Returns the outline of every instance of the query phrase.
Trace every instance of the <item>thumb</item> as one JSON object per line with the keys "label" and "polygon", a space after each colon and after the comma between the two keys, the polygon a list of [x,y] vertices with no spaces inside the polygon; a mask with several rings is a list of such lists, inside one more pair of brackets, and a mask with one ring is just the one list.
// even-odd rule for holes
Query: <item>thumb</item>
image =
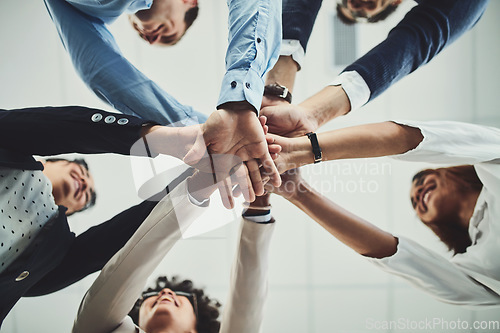
{"label": "thumb", "polygon": [[186,154],[183,159],[184,163],[188,164],[189,165],[193,165],[197,163],[203,158],[208,156],[208,153],[203,135],[200,133],[197,137],[193,145]]}

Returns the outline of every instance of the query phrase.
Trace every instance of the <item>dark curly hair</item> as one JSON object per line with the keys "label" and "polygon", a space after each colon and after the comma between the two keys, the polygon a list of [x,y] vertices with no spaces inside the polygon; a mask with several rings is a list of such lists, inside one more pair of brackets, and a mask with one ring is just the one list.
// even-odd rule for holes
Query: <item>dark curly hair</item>
{"label": "dark curly hair", "polygon": [[[191,280],[182,280],[175,276],[169,280],[167,276],[161,276],[157,278],[155,287],[146,289],[144,292],[159,292],[166,287],[174,291],[179,291],[196,294],[198,306],[198,315],[196,327],[198,333],[218,333],[220,329],[220,322],[217,320],[219,316],[219,309],[222,305],[216,300],[211,298],[204,294],[204,290],[195,288]],[[129,315],[137,326],[139,322],[139,310],[143,300],[138,300],[129,314]]]}
{"label": "dark curly hair", "polygon": [[[396,10],[398,6],[396,5],[390,5],[380,12],[368,18],[367,17],[367,22],[370,23],[375,23],[384,20]],[[337,12],[337,16],[344,24],[351,25],[355,24],[357,22],[356,18],[353,19],[346,16],[345,15],[342,10],[343,6],[339,3],[336,8]]]}

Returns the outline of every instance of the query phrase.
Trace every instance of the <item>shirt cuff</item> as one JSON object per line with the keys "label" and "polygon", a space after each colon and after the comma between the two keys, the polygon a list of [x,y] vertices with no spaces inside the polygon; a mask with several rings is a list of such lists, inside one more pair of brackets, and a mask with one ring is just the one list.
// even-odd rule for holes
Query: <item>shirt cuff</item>
{"label": "shirt cuff", "polygon": [[355,71],[348,71],[342,73],[333,80],[329,85],[337,86],[341,85],[346,94],[347,95],[351,105],[351,111],[358,109],[368,102],[370,95],[370,90],[368,86],[362,76]]}
{"label": "shirt cuff", "polygon": [[272,220],[271,210],[266,210],[260,211],[250,214],[249,215],[247,210],[245,210],[242,215],[244,218],[252,222],[257,223],[270,223]]}
{"label": "shirt cuff", "polygon": [[199,201],[191,195],[192,194],[188,192],[188,197],[190,202],[195,205],[201,207],[205,207],[209,206],[210,198],[207,198],[202,201]]}
{"label": "shirt cuff", "polygon": [[280,52],[280,56],[291,56],[293,60],[297,63],[298,67],[299,72],[301,68],[304,61],[305,55],[305,54],[304,50],[299,41],[300,40],[295,40],[285,39],[287,40],[282,40],[282,42]]}
{"label": "shirt cuff", "polygon": [[261,76],[253,69],[251,68],[246,70],[238,69],[227,71],[222,81],[221,91],[217,105],[218,107],[224,103],[233,102],[247,101],[254,107],[256,112],[260,111],[264,89],[264,82]]}

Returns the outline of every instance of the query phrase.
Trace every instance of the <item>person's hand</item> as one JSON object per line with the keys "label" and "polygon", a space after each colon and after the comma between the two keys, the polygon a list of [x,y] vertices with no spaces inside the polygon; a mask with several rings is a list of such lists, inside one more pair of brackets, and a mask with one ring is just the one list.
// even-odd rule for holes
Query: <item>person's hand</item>
{"label": "person's hand", "polygon": [[[269,176],[274,185],[279,186],[281,181],[277,169],[272,161],[271,154],[279,152],[280,147],[272,144],[268,146],[264,132],[263,125],[265,118],[258,119],[253,111],[239,107],[234,107],[231,109],[220,109],[211,114],[209,118],[202,126],[203,137],[198,137],[190,150],[183,159],[187,164],[194,165],[206,156],[207,146],[209,154],[224,154],[237,156],[246,163],[254,191],[256,195],[262,195],[264,191],[260,167],[264,169],[264,174]],[[218,169],[230,169],[234,166],[225,163]]]}
{"label": "person's hand", "polygon": [[[255,198],[251,181],[249,177],[247,167],[239,157],[229,154],[209,154],[205,149],[204,156],[198,162],[191,165],[202,172],[211,181],[210,185],[219,187],[221,197],[223,203],[226,208],[234,208],[233,188],[237,186],[239,194],[243,194],[245,200],[253,201]],[[146,155],[153,157],[159,154],[163,154],[173,156],[182,160],[193,146],[196,140],[203,139],[203,135],[201,125],[182,127],[156,126],[144,128],[142,131],[143,142],[147,145],[141,144],[137,145],[136,151],[132,152],[133,155]],[[260,122],[265,123],[265,117]]]}
{"label": "person's hand", "polygon": [[262,108],[260,114],[267,117],[267,124],[269,128],[269,132],[283,136],[290,137],[295,137],[304,135],[309,132],[314,132],[319,127],[313,117],[310,117],[308,112],[305,108],[298,105],[280,103],[275,105]]}
{"label": "person's hand", "polygon": [[314,156],[309,139],[304,135],[300,137],[293,138],[289,138],[269,133],[266,136],[267,142],[271,145],[276,145],[280,147],[281,151],[275,156],[274,161],[277,168],[280,173],[281,174],[289,170],[309,164],[314,163]]}

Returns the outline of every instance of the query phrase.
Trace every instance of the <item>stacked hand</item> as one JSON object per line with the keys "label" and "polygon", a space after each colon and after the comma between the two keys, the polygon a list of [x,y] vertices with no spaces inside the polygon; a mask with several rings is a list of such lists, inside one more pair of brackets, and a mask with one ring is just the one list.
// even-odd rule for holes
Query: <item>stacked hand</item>
{"label": "stacked hand", "polygon": [[318,126],[315,120],[311,117],[309,117],[306,109],[298,105],[289,104],[285,102],[268,106],[262,107],[260,114],[266,117],[267,121],[266,123],[269,128],[269,132],[275,134],[288,137],[293,137],[302,136],[309,132],[314,132]]}
{"label": "stacked hand", "polygon": [[[280,178],[271,156],[279,152],[281,147],[274,145],[268,145],[266,139],[267,126],[265,124],[265,117],[258,118],[252,110],[246,109],[242,106],[233,107],[229,109],[220,109],[211,114],[205,124],[201,125],[203,136],[198,136],[192,147],[184,158],[184,162],[195,166],[209,154],[223,156],[215,162],[215,168],[221,170],[233,170],[237,162],[245,162],[251,184],[248,195],[244,198],[250,202],[254,200],[256,195],[260,195],[264,193],[263,175],[269,177],[271,182],[279,187]],[[240,172],[241,174],[245,171],[243,167]],[[230,157],[224,159],[226,155]]]}

